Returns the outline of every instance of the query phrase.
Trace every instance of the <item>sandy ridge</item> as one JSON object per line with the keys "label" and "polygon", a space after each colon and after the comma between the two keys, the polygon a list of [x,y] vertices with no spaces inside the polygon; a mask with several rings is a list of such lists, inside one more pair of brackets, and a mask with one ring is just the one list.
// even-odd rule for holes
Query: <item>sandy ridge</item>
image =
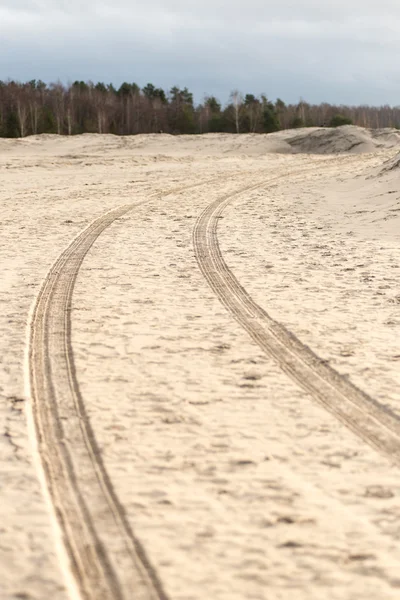
{"label": "sandy ridge", "polygon": [[[321,404],[367,443],[389,457],[393,461],[400,465],[400,420],[392,411],[379,403],[345,379],[281,324],[270,317],[266,311],[256,304],[240,284],[223,259],[218,243],[217,232],[218,223],[223,211],[232,200],[242,192],[236,193],[213,202],[205,209],[196,222],[193,234],[193,243],[197,261],[204,276],[224,306],[228,309],[264,352],[273,357],[284,371],[314,397]],[[258,184],[247,188],[247,191],[261,186]],[[272,183],[281,176],[268,181]]]}

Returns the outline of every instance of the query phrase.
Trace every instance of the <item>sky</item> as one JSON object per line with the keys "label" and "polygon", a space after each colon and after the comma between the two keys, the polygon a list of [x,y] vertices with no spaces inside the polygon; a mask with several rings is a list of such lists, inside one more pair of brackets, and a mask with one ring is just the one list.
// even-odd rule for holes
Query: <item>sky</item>
{"label": "sky", "polygon": [[0,79],[24,81],[40,78],[46,82],[101,81],[119,86],[123,81],[134,82],[142,87],[150,82],[167,90],[176,85],[189,88],[198,103],[207,95],[214,95],[225,104],[232,90],[237,89],[243,93],[264,94],[272,101],[279,97],[286,102],[298,102],[301,98],[313,103],[400,105],[400,0],[394,0],[278,0],[38,0],[0,0]]}

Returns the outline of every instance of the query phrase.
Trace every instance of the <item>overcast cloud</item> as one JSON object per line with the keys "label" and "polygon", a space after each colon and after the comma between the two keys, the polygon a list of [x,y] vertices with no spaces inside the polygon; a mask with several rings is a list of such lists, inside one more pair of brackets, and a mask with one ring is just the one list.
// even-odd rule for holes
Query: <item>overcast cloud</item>
{"label": "overcast cloud", "polygon": [[119,85],[123,81],[135,82],[142,86],[149,82],[168,89],[173,85],[188,86],[194,93],[197,101],[201,101],[205,93],[214,94],[224,102],[232,89],[237,88],[246,93],[266,93],[273,101],[278,96],[288,102],[297,102],[301,96],[311,102],[327,101],[341,103],[400,104],[400,71],[398,58],[400,53],[400,0],[336,0],[331,4],[326,0],[230,0],[205,0],[201,2],[172,0],[0,0],[0,79],[62,81],[66,82],[78,79],[109,82]]}

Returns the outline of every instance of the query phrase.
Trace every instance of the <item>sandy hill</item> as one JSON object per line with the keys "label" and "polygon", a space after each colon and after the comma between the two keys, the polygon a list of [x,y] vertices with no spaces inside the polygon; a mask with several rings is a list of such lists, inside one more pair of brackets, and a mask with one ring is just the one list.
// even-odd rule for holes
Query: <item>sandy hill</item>
{"label": "sandy hill", "polygon": [[394,129],[385,129],[375,130],[352,126],[345,126],[334,129],[326,128],[304,128],[296,131],[291,130],[280,133],[293,152],[300,153],[314,154],[365,153],[373,152],[379,149],[391,148],[399,145],[400,141],[400,132]]}
{"label": "sandy hill", "polygon": [[181,157],[194,154],[198,157],[222,155],[261,156],[271,153],[295,154],[337,154],[346,153],[357,154],[374,152],[378,150],[400,146],[400,132],[391,128],[375,130],[352,126],[345,126],[337,128],[305,128],[282,131],[270,134],[239,134],[211,133],[200,135],[175,136],[167,134],[144,134],[122,137],[113,135],[85,134],[71,137],[46,134],[19,139],[0,139],[0,151],[12,154],[31,154],[32,152],[61,155],[78,153],[103,154],[113,151],[127,152],[140,155],[160,155]]}

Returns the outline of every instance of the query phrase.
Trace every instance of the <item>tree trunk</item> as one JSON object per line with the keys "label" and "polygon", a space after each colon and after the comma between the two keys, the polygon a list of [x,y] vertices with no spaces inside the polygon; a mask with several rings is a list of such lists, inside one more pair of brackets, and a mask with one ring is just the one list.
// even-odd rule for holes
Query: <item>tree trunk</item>
{"label": "tree trunk", "polygon": [[25,137],[26,133],[26,127],[27,107],[22,104],[21,100],[17,100],[17,111],[19,126],[20,131],[20,135],[21,137]]}

